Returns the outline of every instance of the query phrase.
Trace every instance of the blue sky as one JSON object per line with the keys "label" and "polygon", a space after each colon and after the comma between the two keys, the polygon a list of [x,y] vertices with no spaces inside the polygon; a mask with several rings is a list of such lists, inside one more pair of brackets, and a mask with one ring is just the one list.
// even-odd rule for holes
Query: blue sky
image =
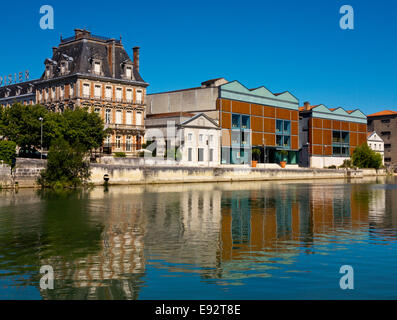
{"label": "blue sky", "polygon": [[[110,1],[46,1],[3,1],[1,22],[2,46],[0,64],[0,76],[29,69],[32,77],[39,77],[42,73],[44,59],[51,56],[51,48],[58,45],[61,33],[64,38],[73,35],[74,28],[86,28],[95,34],[118,38],[121,34],[124,45],[132,57],[132,46],[141,46],[141,73],[145,80],[150,83],[149,93],[198,86],[202,81],[219,77],[238,81],[250,88],[263,85],[273,92],[289,91],[302,102],[309,101],[313,104],[324,104],[330,107],[359,108],[367,114],[384,109],[397,109],[397,2],[390,0],[364,1],[353,0],[337,1],[332,0],[238,1],[173,1]],[[55,11],[55,30],[41,30],[39,26],[39,8],[45,4],[51,4]],[[340,15],[339,10],[343,4],[352,5],[355,13],[355,30],[342,30],[339,26]]]}

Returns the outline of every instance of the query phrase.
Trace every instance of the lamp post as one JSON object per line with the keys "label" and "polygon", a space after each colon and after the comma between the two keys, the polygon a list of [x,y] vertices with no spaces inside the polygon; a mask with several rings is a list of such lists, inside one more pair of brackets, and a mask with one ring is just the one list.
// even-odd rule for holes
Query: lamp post
{"label": "lamp post", "polygon": [[43,146],[43,118],[41,117],[40,116],[39,120],[41,123],[41,142],[40,146],[41,146],[40,158],[42,161],[43,148],[42,144]]}

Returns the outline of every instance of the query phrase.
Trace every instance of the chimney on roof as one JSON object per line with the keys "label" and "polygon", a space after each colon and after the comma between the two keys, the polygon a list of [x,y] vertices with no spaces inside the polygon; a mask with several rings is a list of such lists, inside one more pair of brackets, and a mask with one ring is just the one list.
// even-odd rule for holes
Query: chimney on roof
{"label": "chimney on roof", "polygon": [[310,102],[306,101],[305,103],[304,101],[304,110],[310,110]]}
{"label": "chimney on roof", "polygon": [[86,36],[90,36],[91,34],[91,32],[87,30],[83,29],[76,29],[74,30],[75,32],[75,38],[78,39],[82,38]]}
{"label": "chimney on roof", "polygon": [[224,78],[216,78],[218,79],[213,79],[202,82],[201,85],[202,88],[217,87],[229,82]]}
{"label": "chimney on roof", "polygon": [[133,64],[136,71],[139,72],[139,51],[140,47],[134,47],[133,50]]}

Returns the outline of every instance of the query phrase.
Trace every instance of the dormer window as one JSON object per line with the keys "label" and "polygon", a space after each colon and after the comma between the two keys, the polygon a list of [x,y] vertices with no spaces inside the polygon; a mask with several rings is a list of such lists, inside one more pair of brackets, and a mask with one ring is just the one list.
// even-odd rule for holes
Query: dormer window
{"label": "dormer window", "polygon": [[102,75],[102,65],[101,61],[97,59],[91,58],[91,70],[93,74],[98,75]]}
{"label": "dormer window", "polygon": [[94,73],[99,74],[100,74],[101,67],[100,62],[96,62],[98,61],[94,62]]}
{"label": "dormer window", "polygon": [[131,66],[127,66],[126,69],[126,77],[129,79],[133,78],[132,77],[132,68]]}
{"label": "dormer window", "polygon": [[66,73],[67,69],[67,63],[65,62],[61,62],[60,71],[61,75],[64,75]]}
{"label": "dormer window", "polygon": [[5,97],[9,97],[11,90],[12,89],[6,88],[5,91]]}
{"label": "dormer window", "polygon": [[48,64],[46,67],[45,74],[46,74],[46,78],[50,78],[51,74],[51,68]]}
{"label": "dormer window", "polygon": [[17,86],[16,89],[16,95],[20,95],[22,90],[22,87],[21,86]]}
{"label": "dormer window", "polygon": [[123,78],[128,79],[132,79],[133,77],[133,66],[130,60],[125,60],[121,65],[123,72]]}

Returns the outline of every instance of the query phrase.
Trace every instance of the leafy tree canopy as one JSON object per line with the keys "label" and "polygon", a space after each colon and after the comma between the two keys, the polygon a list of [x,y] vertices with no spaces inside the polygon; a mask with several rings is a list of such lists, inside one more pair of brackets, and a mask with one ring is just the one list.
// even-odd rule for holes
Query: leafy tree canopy
{"label": "leafy tree canopy", "polygon": [[44,107],[39,105],[22,105],[17,103],[10,108],[5,108],[0,111],[0,136],[7,140],[15,141],[19,147],[28,149],[35,148],[39,149],[41,142],[41,123],[40,118],[43,118],[43,148],[49,148],[52,141],[61,137],[72,145],[77,144],[86,151],[100,147],[102,144],[106,134],[102,120],[97,114],[90,112],[85,108],[81,108],[74,110],[67,110],[62,113],[56,113],[49,111]]}
{"label": "leafy tree canopy", "polygon": [[10,167],[13,163],[14,158],[15,160],[16,154],[16,143],[12,141],[0,141],[0,161],[2,161],[6,164],[10,165]]}
{"label": "leafy tree canopy", "polygon": [[372,168],[379,169],[382,165],[382,158],[381,154],[376,152],[369,148],[369,146],[365,143],[355,149],[352,156],[352,164],[357,167],[360,168]]}

